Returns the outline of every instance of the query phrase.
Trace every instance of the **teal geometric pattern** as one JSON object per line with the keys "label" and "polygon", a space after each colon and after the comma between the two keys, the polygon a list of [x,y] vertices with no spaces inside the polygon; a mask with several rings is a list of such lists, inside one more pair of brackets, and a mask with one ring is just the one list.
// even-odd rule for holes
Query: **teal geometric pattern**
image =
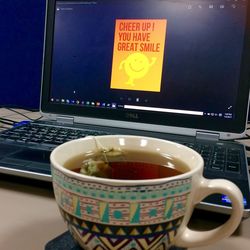
{"label": "teal geometric pattern", "polygon": [[152,185],[143,185],[125,186],[121,185],[117,186],[89,181],[83,181],[65,176],[64,174],[54,169],[53,174],[53,183],[54,191],[57,202],[62,209],[68,213],[84,220],[99,223],[114,225],[149,225],[162,223],[182,217],[185,213],[191,190],[191,177],[189,178],[167,181],[163,183]]}
{"label": "teal geometric pattern", "polygon": [[109,221],[109,204],[105,202],[100,202],[99,206],[100,210],[100,216],[101,222],[106,223],[110,222]]}
{"label": "teal geometric pattern", "polygon": [[93,207],[89,205],[87,206],[86,207],[86,212],[89,214],[93,213],[92,212]]}
{"label": "teal geometric pattern", "polygon": [[81,208],[79,199],[77,199],[77,203],[75,212],[76,216],[81,217]]}
{"label": "teal geometric pattern", "polygon": [[53,170],[53,180],[60,186],[65,189],[77,194],[95,198],[121,200],[125,200],[150,199],[155,198],[175,196],[184,192],[189,192],[191,188],[191,179],[189,178],[183,180],[181,185],[170,183],[166,183],[162,185],[166,187],[163,189],[156,186],[152,189],[145,189],[145,186],[139,185],[133,188],[125,187],[127,186],[123,187],[118,193],[116,188],[111,186],[107,185],[98,184],[85,181],[84,182],[77,180],[72,181],[72,178],[66,177],[57,170]]}
{"label": "teal geometric pattern", "polygon": [[174,203],[174,199],[170,198],[171,199],[166,199],[166,203],[165,218],[167,219],[171,219],[173,212]]}
{"label": "teal geometric pattern", "polygon": [[151,217],[153,217],[157,215],[157,209],[154,208],[150,210],[149,215]]}
{"label": "teal geometric pattern", "polygon": [[135,223],[139,223],[140,221],[140,203],[138,204],[134,204],[132,203],[130,207],[130,223],[134,224]]}
{"label": "teal geometric pattern", "polygon": [[114,218],[116,218],[118,220],[123,218],[123,215],[121,211],[117,210],[115,210],[114,213]]}

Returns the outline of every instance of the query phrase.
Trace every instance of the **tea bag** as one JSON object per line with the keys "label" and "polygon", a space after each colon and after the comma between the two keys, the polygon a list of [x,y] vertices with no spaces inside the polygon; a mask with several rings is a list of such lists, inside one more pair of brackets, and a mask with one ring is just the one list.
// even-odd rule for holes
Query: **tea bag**
{"label": "tea bag", "polygon": [[97,151],[94,154],[91,158],[85,159],[82,163],[81,170],[80,168],[80,173],[87,175],[92,176],[107,178],[111,178],[112,176],[112,168],[110,164],[112,162],[116,162],[123,161],[125,160],[125,156],[123,151],[119,148],[112,148],[108,149],[103,146],[96,138],[97,137],[92,137],[95,141]]}
{"label": "tea bag", "polygon": [[81,173],[86,175],[99,177],[108,178],[111,176],[111,168],[109,164],[102,160],[100,160],[89,158],[91,159],[84,160],[81,167],[80,172]]}

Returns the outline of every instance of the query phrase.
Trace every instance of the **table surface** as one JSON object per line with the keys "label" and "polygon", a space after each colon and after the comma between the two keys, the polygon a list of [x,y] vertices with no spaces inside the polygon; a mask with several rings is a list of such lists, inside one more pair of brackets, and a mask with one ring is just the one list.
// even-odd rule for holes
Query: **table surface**
{"label": "table surface", "polygon": [[[51,184],[49,183],[9,176],[0,174],[0,196],[1,200],[0,207],[0,249],[7,250],[44,250],[45,244],[49,241],[66,231],[67,229],[65,224],[61,217],[55,201]],[[241,224],[236,232],[231,236],[212,245],[204,247],[192,248],[194,250],[246,250],[250,249],[250,219],[245,219]],[[205,212],[205,217],[203,212],[197,211],[192,221],[193,226],[198,228],[206,226],[207,228],[218,224],[219,216]],[[9,110],[5,109],[0,109],[0,117],[4,117],[18,121],[24,118]],[[39,117],[39,113],[33,113],[23,110],[17,110],[35,119]]]}

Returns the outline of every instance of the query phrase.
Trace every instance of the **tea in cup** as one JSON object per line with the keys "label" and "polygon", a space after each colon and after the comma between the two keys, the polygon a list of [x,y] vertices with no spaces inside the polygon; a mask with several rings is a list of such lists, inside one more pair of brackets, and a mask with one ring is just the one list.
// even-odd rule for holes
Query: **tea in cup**
{"label": "tea in cup", "polygon": [[[159,250],[168,249],[173,245],[181,247],[194,247],[211,244],[232,234],[241,221],[243,210],[243,197],[237,186],[231,182],[222,179],[208,180],[202,176],[204,163],[202,157],[192,149],[174,142],[148,137],[121,135],[110,135],[106,136],[88,137],[67,142],[55,148],[51,154],[51,165],[55,197],[61,213],[72,235],[83,249],[110,249],[145,250],[150,249]],[[232,203],[232,214],[226,223],[210,231],[198,231],[192,230],[187,226],[195,205],[214,192],[227,195]]]}

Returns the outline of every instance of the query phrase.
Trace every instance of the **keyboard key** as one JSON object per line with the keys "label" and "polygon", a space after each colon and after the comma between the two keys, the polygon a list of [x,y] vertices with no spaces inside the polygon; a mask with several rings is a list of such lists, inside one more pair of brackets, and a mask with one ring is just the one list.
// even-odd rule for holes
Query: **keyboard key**
{"label": "keyboard key", "polygon": [[227,160],[231,162],[239,162],[240,156],[237,154],[231,154],[233,155],[228,155]]}
{"label": "keyboard key", "polygon": [[228,149],[228,154],[240,154],[240,150],[236,148],[232,148]]}
{"label": "keyboard key", "polygon": [[226,169],[227,171],[238,172],[240,171],[240,163],[234,163],[231,162],[227,163]]}
{"label": "keyboard key", "polygon": [[224,170],[224,165],[220,164],[212,164],[211,169],[220,171]]}

